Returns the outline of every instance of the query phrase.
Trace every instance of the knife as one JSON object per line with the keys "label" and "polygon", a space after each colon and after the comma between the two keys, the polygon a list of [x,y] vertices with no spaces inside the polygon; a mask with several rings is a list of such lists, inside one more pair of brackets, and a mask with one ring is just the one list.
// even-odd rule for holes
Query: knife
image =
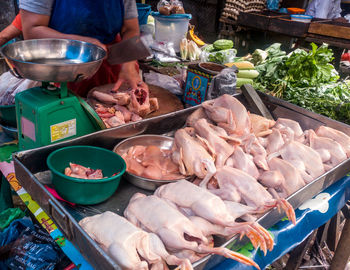
{"label": "knife", "polygon": [[137,36],[130,38],[109,46],[108,49],[108,56],[107,60],[110,65],[114,65],[137,60],[143,59],[151,55],[151,51],[145,44],[140,36]]}

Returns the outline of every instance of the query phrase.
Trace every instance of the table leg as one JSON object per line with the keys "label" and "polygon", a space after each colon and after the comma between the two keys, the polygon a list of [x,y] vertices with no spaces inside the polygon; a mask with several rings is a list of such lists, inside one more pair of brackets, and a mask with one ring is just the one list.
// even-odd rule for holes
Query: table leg
{"label": "table leg", "polygon": [[335,251],[337,246],[340,233],[339,227],[340,225],[340,213],[337,213],[331,220],[328,231],[327,238],[327,244],[329,248],[331,251]]}

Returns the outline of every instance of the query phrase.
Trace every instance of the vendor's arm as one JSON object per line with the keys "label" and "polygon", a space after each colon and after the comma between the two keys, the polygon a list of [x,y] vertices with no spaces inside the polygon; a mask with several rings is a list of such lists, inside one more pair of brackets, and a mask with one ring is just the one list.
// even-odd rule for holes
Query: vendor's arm
{"label": "vendor's arm", "polygon": [[[136,3],[135,0],[124,0],[125,12],[125,17],[123,25],[121,32],[121,36],[123,40],[131,38],[140,35],[137,13]],[[115,85],[114,89],[117,90],[124,82],[128,83],[130,87],[134,89],[140,86],[147,89],[147,85],[143,83],[138,71],[137,61],[133,61],[129,62],[123,64],[119,76],[119,78]]]}
{"label": "vendor's arm", "polygon": [[20,19],[19,15],[17,15],[14,21],[8,26],[0,32],[0,46],[2,46],[2,45],[16,37],[17,37],[22,33],[20,27],[19,28],[20,23]]}
{"label": "vendor's arm", "polygon": [[72,39],[92,43],[101,47],[106,50],[106,46],[96,39],[84,36],[68,34],[61,33],[49,27],[48,28],[50,17],[49,15],[38,14],[25,10],[21,9],[20,12],[22,20],[22,24],[24,39],[53,38]]}

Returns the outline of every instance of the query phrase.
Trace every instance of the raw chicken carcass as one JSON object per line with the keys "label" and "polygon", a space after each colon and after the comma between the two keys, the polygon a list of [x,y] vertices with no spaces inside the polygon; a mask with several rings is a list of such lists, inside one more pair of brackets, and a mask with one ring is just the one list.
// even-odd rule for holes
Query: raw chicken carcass
{"label": "raw chicken carcass", "polygon": [[255,135],[257,137],[265,136],[271,134],[272,130],[270,128],[275,125],[275,121],[274,120],[270,120],[262,116],[255,114],[250,113],[249,115],[251,123],[251,130]]}
{"label": "raw chicken carcass", "polygon": [[138,228],[122,217],[114,213],[108,211],[91,217],[87,217],[81,220],[79,224],[89,235],[93,239],[106,251],[110,254],[113,259],[124,269],[137,270],[149,270],[148,263],[153,267],[150,269],[168,269],[163,263],[164,259],[169,265],[180,265],[180,269],[190,270],[192,267],[189,261],[185,259],[180,259],[173,255],[170,255],[166,250],[163,244],[157,235],[148,233]]}
{"label": "raw chicken carcass", "polygon": [[262,174],[259,179],[266,187],[275,189],[278,194],[283,198],[285,198],[292,194],[296,191],[303,187],[305,183],[299,171],[291,164],[287,161],[283,160],[279,158],[272,158],[268,163],[269,167],[271,171],[267,171]]}
{"label": "raw chicken carcass", "polygon": [[319,176],[325,173],[324,166],[321,158],[319,154],[313,149],[299,142],[295,141],[290,141],[283,146],[279,151],[270,155],[269,158],[273,157],[277,157],[281,154],[282,159],[286,160],[296,167],[301,173],[304,180],[308,183],[315,179]]}
{"label": "raw chicken carcass", "polygon": [[266,147],[265,147],[268,154],[276,152],[285,144],[285,142],[279,129],[274,128],[273,127],[272,132],[266,139],[267,141],[266,143]]}
{"label": "raw chicken carcass", "polygon": [[145,229],[147,231],[157,234],[163,242],[167,249],[171,251],[192,250],[198,253],[209,253],[221,255],[238,261],[245,264],[254,266],[259,269],[259,266],[252,260],[240,254],[221,247],[210,247],[208,244],[208,240],[201,230],[194,225],[191,221],[174,207],[169,205],[167,202],[153,195],[147,196],[143,194],[137,193],[130,200],[129,204],[125,210],[124,214],[127,219],[135,225]]}
{"label": "raw chicken carcass", "polygon": [[186,123],[186,125],[190,127],[193,127],[196,122],[200,119],[205,119],[210,121],[208,117],[203,108],[200,108],[196,110],[187,118]]}
{"label": "raw chicken carcass", "polygon": [[249,206],[256,208],[268,209],[279,205],[283,208],[286,213],[288,218],[294,224],[296,223],[295,214],[293,208],[286,200],[278,198],[274,199],[272,196],[258,181],[248,174],[240,170],[226,166],[218,169],[214,177],[217,179],[220,189],[230,189],[231,186],[233,186],[237,189],[241,196],[243,202],[244,202]]}
{"label": "raw chicken carcass", "polygon": [[[234,221],[238,217],[232,215],[227,209],[225,203],[220,198],[204,188],[195,185],[185,180],[183,180],[176,182],[161,186],[155,191],[154,195],[171,202],[175,204],[185,212],[187,216],[198,216],[203,218],[211,223],[236,230],[238,229],[240,234],[246,234],[250,239],[253,244],[256,248],[259,244],[265,253],[266,243],[273,243],[273,241],[265,229],[252,227],[253,223],[247,224],[241,224]],[[268,244],[269,249],[271,249],[272,245]]]}
{"label": "raw chicken carcass", "polygon": [[261,144],[254,134],[250,134],[244,137],[242,144],[242,147],[245,152],[246,153],[252,155],[254,163],[260,168],[264,170],[269,170],[268,166],[266,158],[267,158],[267,153],[265,149]]}
{"label": "raw chicken carcass", "polygon": [[259,172],[255,164],[251,155],[247,154],[243,151],[241,147],[237,146],[239,147],[236,147],[233,154],[228,158],[226,162],[226,166],[228,166],[236,168],[241,170],[244,171],[252,176],[252,177],[257,178],[259,177]]}
{"label": "raw chicken carcass", "polygon": [[322,137],[326,137],[332,139],[340,144],[343,148],[348,157],[350,157],[350,137],[344,133],[338,130],[329,127],[323,126],[321,126],[315,131],[318,136]]}
{"label": "raw chicken carcass", "polygon": [[201,105],[204,107],[209,118],[215,122],[220,126],[224,128],[231,134],[238,136],[242,136],[246,134],[250,133],[251,127],[251,122],[247,111],[244,105],[235,98],[227,94],[225,94],[215,99],[205,102]]}
{"label": "raw chicken carcass", "polygon": [[336,141],[330,138],[317,136],[315,132],[313,130],[309,130],[308,133],[308,137],[310,145],[310,147],[317,151],[320,155],[324,163],[328,170],[334,167],[339,164],[343,161],[346,160],[347,156],[342,146]]}
{"label": "raw chicken carcass", "polygon": [[196,139],[189,134],[186,129],[179,129],[175,134],[175,150],[172,156],[174,162],[179,165],[179,169],[181,174],[186,175],[195,175],[200,178],[208,180],[215,174],[216,170],[213,157],[210,155],[197,139]]}
{"label": "raw chicken carcass", "polygon": [[304,140],[304,136],[303,131],[300,126],[299,123],[293,120],[284,118],[278,118],[274,127],[281,130],[282,133],[285,132],[289,139],[290,140],[296,140],[300,142],[303,142]]}
{"label": "raw chicken carcass", "polygon": [[[208,142],[209,146],[207,147],[212,147],[214,151],[215,157],[216,158],[215,163],[216,167],[220,167],[224,165],[228,157],[232,154],[234,150],[234,146],[228,143],[218,134],[216,132],[207,121],[206,119],[200,119],[194,124],[194,128],[197,134],[201,137],[205,139],[205,142]],[[240,143],[239,139],[238,141],[237,139],[236,143]]]}

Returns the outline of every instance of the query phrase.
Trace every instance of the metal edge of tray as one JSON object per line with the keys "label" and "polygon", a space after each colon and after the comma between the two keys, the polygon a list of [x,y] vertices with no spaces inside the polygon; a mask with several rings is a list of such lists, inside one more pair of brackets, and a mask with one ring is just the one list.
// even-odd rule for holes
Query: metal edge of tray
{"label": "metal edge of tray", "polygon": [[[111,149],[122,136],[130,127],[127,126],[101,131],[69,141],[36,149],[19,152],[13,155],[17,177],[23,186],[49,215],[53,220],[62,230],[93,266],[98,267],[105,265],[104,269],[112,269],[116,267],[110,260],[110,257],[104,252],[97,252],[93,249],[101,250],[98,246],[80,227],[76,221],[59,202],[51,208],[59,207],[60,209],[50,212],[49,200],[56,202],[44,189],[45,197],[41,194],[44,188],[34,175],[46,168],[46,157],[52,151],[60,147],[76,144],[90,144],[97,145]],[[306,110],[297,106],[262,93],[259,93],[263,100],[274,116],[284,117],[288,117],[297,121],[303,119],[302,127],[304,130],[308,126],[317,126],[323,124],[328,125],[346,132],[350,135],[350,126],[330,119]],[[350,159],[348,159],[290,196],[287,200],[296,208],[306,200],[311,198],[344,176],[348,171],[350,163]],[[153,132],[157,134],[162,134],[181,127],[189,114],[201,105],[158,117],[145,120],[138,122],[141,126],[146,126],[145,133]],[[269,227],[285,216],[283,213],[279,213],[275,208],[267,213],[258,220],[264,227]],[[216,255],[212,255],[204,258],[194,264],[195,269],[207,268],[215,265],[225,259]],[[58,221],[54,214],[60,211],[67,218],[65,223]],[[170,123],[167,128],[160,128],[159,122],[163,120],[169,120],[165,122]],[[228,246],[237,238],[233,238],[225,242],[222,242],[221,246]],[[242,95],[235,96],[242,101]],[[181,121],[181,123],[175,123],[171,120]],[[111,136],[115,141],[111,144]]]}

